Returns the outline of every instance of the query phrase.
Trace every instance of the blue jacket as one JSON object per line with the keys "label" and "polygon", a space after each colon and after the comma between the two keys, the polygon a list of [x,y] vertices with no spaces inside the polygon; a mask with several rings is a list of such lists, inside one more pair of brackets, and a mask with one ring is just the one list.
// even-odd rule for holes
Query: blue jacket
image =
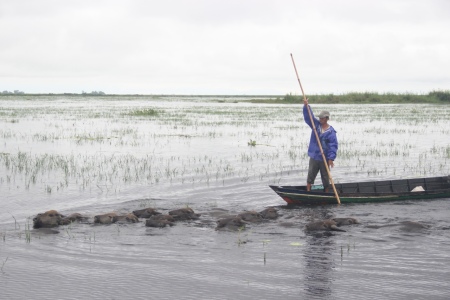
{"label": "blue jacket", "polygon": [[[331,125],[324,133],[321,133],[320,126],[320,121],[314,117],[312,110],[310,109],[315,125],[322,147],[325,156],[327,160],[335,160],[338,148],[338,143],[337,139],[336,132]],[[311,136],[308,151],[308,156],[314,159],[314,160],[323,161],[319,146],[316,139],[314,132],[311,132]],[[303,106],[303,113],[305,122],[313,129],[311,122],[308,112],[307,106]]]}

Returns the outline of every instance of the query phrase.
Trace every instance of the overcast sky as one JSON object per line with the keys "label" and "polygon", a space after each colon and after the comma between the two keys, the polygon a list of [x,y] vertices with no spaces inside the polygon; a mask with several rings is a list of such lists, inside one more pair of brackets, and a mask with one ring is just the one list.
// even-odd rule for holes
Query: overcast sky
{"label": "overcast sky", "polygon": [[432,90],[450,90],[450,0],[381,0],[373,1],[351,0],[150,0],[64,0],[0,0],[0,90],[21,90],[28,93],[50,93],[103,91],[108,94],[191,94],[282,95],[289,93],[301,94],[290,56],[292,52],[306,94],[361,92],[427,93]]}

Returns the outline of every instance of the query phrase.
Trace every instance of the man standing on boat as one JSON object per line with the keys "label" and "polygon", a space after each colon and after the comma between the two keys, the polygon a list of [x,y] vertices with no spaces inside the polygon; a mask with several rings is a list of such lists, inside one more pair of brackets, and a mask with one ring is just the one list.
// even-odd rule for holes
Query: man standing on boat
{"label": "man standing on boat", "polygon": [[[333,127],[328,124],[328,122],[330,115],[328,111],[322,111],[318,116],[318,121],[314,116],[312,111],[310,108],[312,119],[314,120],[316,128],[327,163],[329,167],[334,167],[334,160],[335,160],[338,148],[338,142],[336,132]],[[321,178],[325,192],[327,192],[330,185],[330,181],[318,143],[314,133],[312,131],[308,151],[308,156],[310,157],[307,181],[307,191],[311,191],[311,186],[314,182],[317,175],[320,169]],[[313,129],[312,123],[308,113],[308,99],[304,99],[303,113],[305,122]]]}

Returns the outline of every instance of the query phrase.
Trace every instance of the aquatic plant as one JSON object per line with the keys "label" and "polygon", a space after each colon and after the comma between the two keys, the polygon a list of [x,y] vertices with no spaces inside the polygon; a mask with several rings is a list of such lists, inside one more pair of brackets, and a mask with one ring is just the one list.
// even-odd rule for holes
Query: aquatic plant
{"label": "aquatic plant", "polygon": [[17,221],[15,217],[11,214],[11,215],[14,220],[14,222],[15,230],[19,229],[20,231],[20,225]]}
{"label": "aquatic plant", "polygon": [[66,233],[69,239],[71,239],[75,238],[75,236],[72,231],[72,225],[73,223],[72,222],[68,224],[69,225],[64,226],[64,230]]}
{"label": "aquatic plant", "polygon": [[[263,250],[267,244],[268,246],[268,243],[271,241],[269,240],[262,240]],[[266,251],[264,251],[263,254],[263,260],[265,266],[266,264]]]}
{"label": "aquatic plant", "polygon": [[302,244],[298,242],[291,242],[290,245],[293,246],[302,246]]}
{"label": "aquatic plant", "polygon": [[9,257],[5,257],[7,258],[3,261],[2,262],[2,266],[0,267],[0,271],[3,272],[4,267],[6,263],[7,262]]}
{"label": "aquatic plant", "polygon": [[27,243],[31,243],[31,225],[29,219],[27,219],[27,221],[25,225],[25,240]]}
{"label": "aquatic plant", "polygon": [[240,246],[243,244],[245,244],[248,242],[245,240],[241,239],[241,231],[242,233],[245,229],[245,226],[242,226],[238,228],[237,235],[237,245]]}
{"label": "aquatic plant", "polygon": [[[0,128],[0,135],[4,142],[4,149],[0,156],[0,185],[17,188],[8,190],[12,193],[35,192],[51,195],[68,190],[97,191],[102,194],[116,193],[126,187],[140,185],[225,185],[236,180],[243,182],[259,181],[265,184],[279,183],[294,176],[303,178],[308,162],[307,150],[310,130],[302,121],[301,105],[237,105],[226,101],[212,104],[203,98],[198,102],[173,98],[168,101],[150,100],[146,105],[139,101],[127,100],[125,113],[122,101],[95,100],[95,107],[84,98],[70,103],[71,109],[67,110],[66,105],[47,100],[39,103],[29,99],[25,105],[19,101],[1,103],[0,120],[13,116],[17,123],[8,123],[8,128]],[[335,182],[358,173],[370,177],[401,176],[405,174],[426,175],[448,173],[450,168],[450,148],[441,137],[450,135],[450,127],[445,118],[450,108],[440,105],[368,105],[362,106],[336,105],[332,107],[316,104],[313,110],[332,109],[331,124],[338,130],[339,148],[334,177]],[[32,150],[25,150],[21,145],[35,145]],[[249,147],[241,147],[244,139]],[[34,125],[23,127],[25,121]]]}
{"label": "aquatic plant", "polygon": [[128,115],[133,116],[149,116],[154,117],[159,115],[159,113],[157,110],[153,109],[141,109],[139,110],[135,110],[128,113]]}

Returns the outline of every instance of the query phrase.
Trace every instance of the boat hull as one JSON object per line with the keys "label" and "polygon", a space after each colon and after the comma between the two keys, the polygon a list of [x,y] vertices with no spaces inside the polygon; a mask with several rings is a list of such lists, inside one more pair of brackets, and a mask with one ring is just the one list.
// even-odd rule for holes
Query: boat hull
{"label": "boat hull", "polygon": [[[362,182],[335,184],[340,200],[341,204],[350,203],[373,203],[394,201],[417,200],[423,200],[441,198],[450,198],[450,176],[441,176],[443,177],[422,178],[369,182]],[[269,186],[289,205],[317,205],[336,204],[337,200],[334,193],[326,193],[320,190],[306,191],[306,186]],[[423,188],[423,191],[411,191],[418,187]]]}

